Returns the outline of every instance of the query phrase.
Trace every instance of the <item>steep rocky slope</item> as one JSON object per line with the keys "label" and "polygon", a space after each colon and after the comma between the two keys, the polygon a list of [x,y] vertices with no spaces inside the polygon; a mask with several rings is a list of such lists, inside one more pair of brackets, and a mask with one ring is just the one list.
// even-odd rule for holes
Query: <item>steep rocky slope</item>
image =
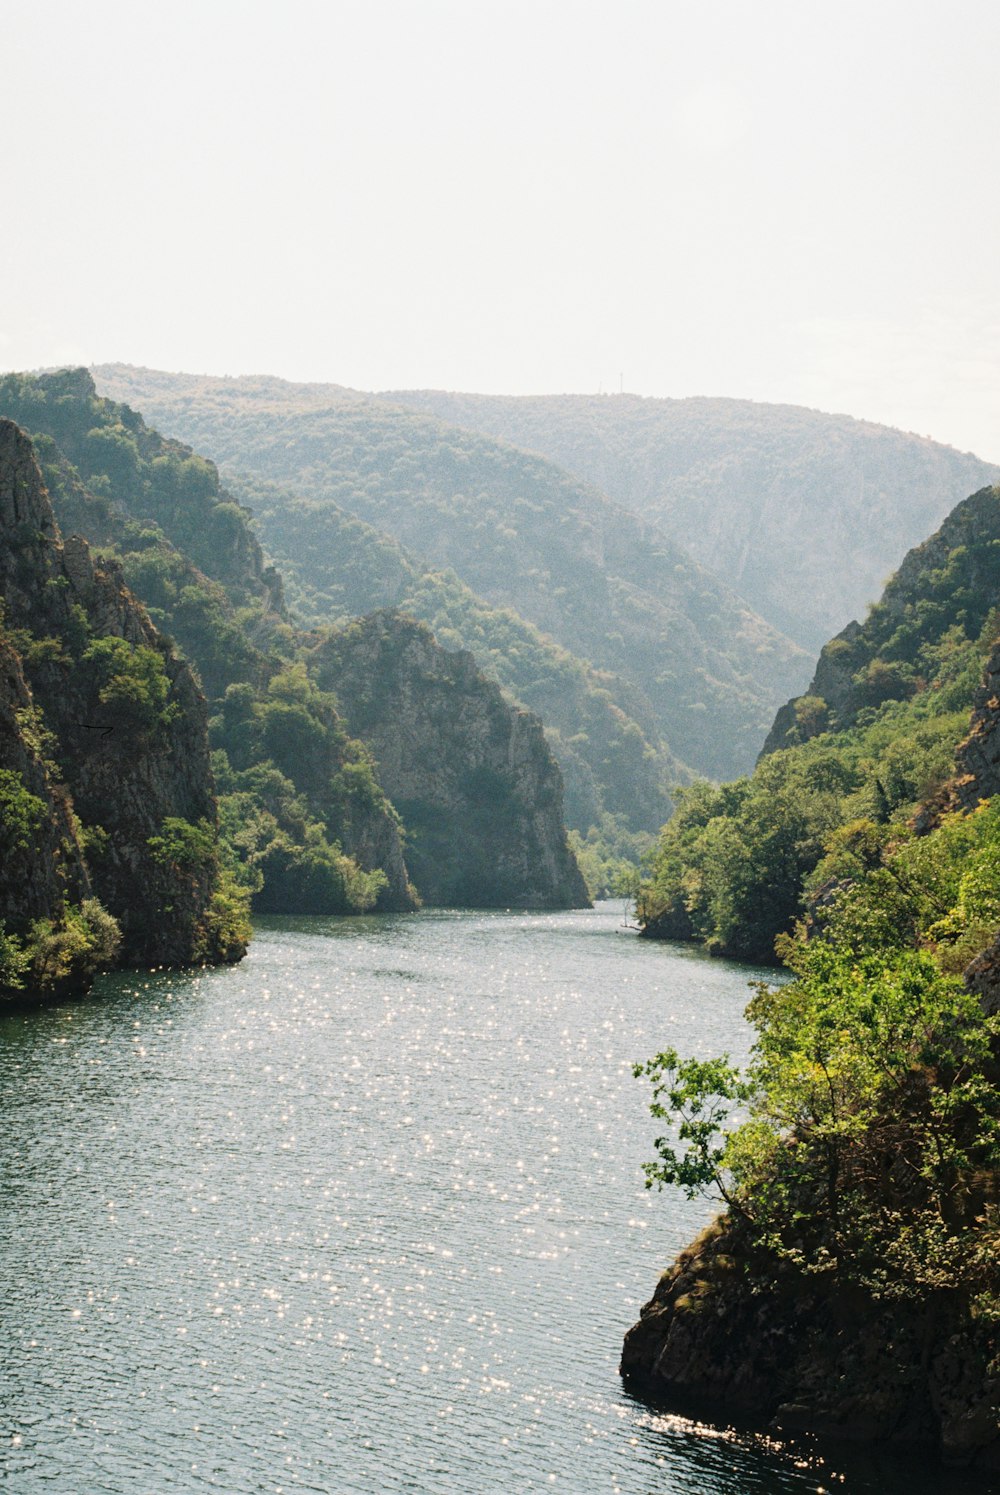
{"label": "steep rocky slope", "polygon": [[632,396],[497,397],[426,391],[388,393],[384,398],[544,455],[662,529],[733,586],[765,618],[812,651],[876,596],[899,555],[929,532],[964,495],[1000,477],[997,466],[922,437],[844,416],[797,407],[718,398],[648,399]]}
{"label": "steep rocky slope", "polygon": [[3,868],[4,920],[12,931],[23,931],[35,919],[59,920],[68,902],[78,904],[92,892],[73,808],[65,788],[56,784],[40,750],[33,700],[23,673],[20,657],[6,639],[0,639],[0,848]]}
{"label": "steep rocky slope", "polygon": [[753,774],[714,790],[702,783],[678,795],[679,807],[665,827],[639,904],[644,933],[652,937],[700,939],[716,953],[766,960],[773,957],[775,939],[789,934],[828,880],[849,876],[856,849],[867,835],[872,856],[877,842],[899,834],[916,815],[925,827],[952,804],[956,743],[964,736],[983,667],[1000,631],[1000,490],[989,487],[961,501],[931,538],[910,551],[863,623],[853,622],[823,648],[809,690],[779,710]]}
{"label": "steep rocky slope", "polygon": [[670,813],[669,788],[690,778],[692,773],[671,754],[662,737],[653,709],[638,689],[611,672],[599,670],[555,643],[511,609],[490,608],[452,571],[436,571],[422,563],[397,541],[328,501],[321,509],[280,486],[241,478],[229,478],[231,489],[254,511],[279,556],[290,602],[298,618],[313,626],[336,623],[386,605],[426,622],[444,648],[470,650],[485,673],[499,683],[514,701],[542,715],[547,736],[564,776],[566,824],[583,833],[612,814],[629,832],[656,831]]}
{"label": "steep rocky slope", "polygon": [[589,904],[584,883],[567,844],[562,815],[562,782],[537,716],[511,706],[477,668],[470,653],[441,650],[426,627],[392,610],[377,612],[330,635],[314,650],[311,666],[319,683],[334,690],[351,729],[373,748],[380,777],[408,830],[407,862],[418,891],[426,903],[466,906],[577,907]]}
{"label": "steep rocky slope", "polygon": [[[714,881],[716,946],[775,934],[792,979],[776,990],[759,990],[746,1011],[756,1033],[750,1062],[739,1082],[711,1060],[688,1069],[670,1052],[653,1061],[660,1164],[649,1165],[649,1181],[705,1187],[727,1206],[719,1220],[668,1269],[625,1342],[621,1372],[637,1391],[662,1401],[750,1416],[780,1432],[807,1429],[857,1440],[921,1447],[951,1464],[1000,1471],[1000,1287],[996,1235],[1000,1164],[994,1140],[1000,1112],[1000,689],[1000,491],[990,487],[961,502],[932,537],[910,553],[865,622],[848,628],[824,650],[810,692],[784,709],[752,779],[693,796],[661,843],[653,919],[692,935],[702,888]],[[671,1147],[678,1136],[689,1148],[680,1160]]]}
{"label": "steep rocky slope", "polygon": [[[414,906],[399,817],[380,783],[368,748],[346,729],[333,694],[317,685],[310,649],[317,637],[294,628],[283,611],[281,577],[265,562],[245,510],[221,488],[215,466],[175,441],[165,440],[130,409],[98,396],[86,370],[40,376],[10,375],[0,381],[0,411],[15,410],[35,427],[57,514],[97,545],[144,601],[155,619],[177,639],[199,674],[209,696],[209,726],[220,805],[223,855],[231,872],[261,912],[337,913],[371,908],[400,910]],[[529,869],[533,847],[530,812],[510,833],[510,854],[519,836],[523,877],[504,884],[512,899],[536,897],[538,879]],[[438,753],[466,751],[460,735],[449,734],[449,717],[464,710],[465,694],[441,681]],[[190,559],[188,544],[211,575]],[[553,895],[543,868],[540,885]]]}
{"label": "steep rocky slope", "polygon": [[[13,422],[0,419],[0,594],[3,598],[9,709],[20,726],[21,747],[8,731],[8,753],[25,789],[48,805],[39,833],[39,876],[53,887],[45,839],[57,838],[67,899],[92,891],[119,925],[125,961],[150,964],[239,958],[245,947],[244,924],[222,890],[216,843],[216,808],[209,760],[204,700],[190,671],[129,592],[115,563],[97,564],[81,538],[61,539],[29,440]],[[23,890],[14,859],[5,866],[3,911],[11,929],[24,929]],[[81,839],[86,845],[86,868],[80,856]],[[25,741],[34,757],[23,758]]]}
{"label": "steep rocky slope", "polygon": [[987,800],[1000,793],[1000,643],[997,643],[987,660],[982,681],[975,695],[969,732],[956,749],[956,776],[951,787],[955,798],[966,810],[973,810],[982,800]]}

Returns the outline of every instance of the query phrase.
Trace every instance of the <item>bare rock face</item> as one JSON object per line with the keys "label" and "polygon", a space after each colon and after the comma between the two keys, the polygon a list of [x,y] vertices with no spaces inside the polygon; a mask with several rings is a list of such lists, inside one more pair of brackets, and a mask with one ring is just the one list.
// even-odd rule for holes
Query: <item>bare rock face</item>
{"label": "bare rock face", "polygon": [[509,705],[497,686],[482,676],[469,652],[449,653],[438,646],[428,628],[393,610],[378,612],[334,634],[317,647],[313,659],[319,684],[335,692],[351,732],[370,746],[378,763],[379,779],[403,818],[408,834],[406,861],[418,892],[427,903],[450,906],[559,908],[588,906],[586,887],[567,843],[562,816],[562,780],[535,714]]}
{"label": "bare rock face", "polygon": [[951,787],[959,805],[972,810],[979,802],[1000,792],[1000,642],[994,648],[986,666],[983,680],[974,698],[969,734],[955,751],[958,775]]}
{"label": "bare rock face", "polygon": [[666,1272],[624,1342],[620,1372],[632,1390],[658,1403],[706,1415],[742,1415],[780,1433],[813,1432],[851,1441],[925,1449],[946,1464],[992,1471],[1000,1470],[1000,1382],[988,1368],[996,1350],[995,1335],[945,1299],[937,1304],[878,1303],[858,1290],[839,1292],[821,1279],[808,1279],[755,1256],[733,1221],[725,1217],[709,1228]]}
{"label": "bare rock face", "polygon": [[1000,932],[992,943],[975,957],[964,969],[963,978],[966,987],[979,996],[983,1009],[987,1015],[993,1015],[1000,1010]]}
{"label": "bare rock face", "polygon": [[[214,949],[205,921],[217,874],[211,847],[217,822],[207,738],[205,703],[191,673],[128,590],[116,563],[96,563],[85,541],[74,536],[62,543],[28,437],[11,421],[0,421],[0,589],[10,644],[21,657],[31,697],[52,740],[65,796],[92,837],[88,861],[91,889],[122,927],[124,960],[141,964],[180,964],[196,959],[238,958],[243,949]],[[171,821],[203,829],[203,847],[152,845]],[[141,658],[144,670],[132,671],[132,659]]]}

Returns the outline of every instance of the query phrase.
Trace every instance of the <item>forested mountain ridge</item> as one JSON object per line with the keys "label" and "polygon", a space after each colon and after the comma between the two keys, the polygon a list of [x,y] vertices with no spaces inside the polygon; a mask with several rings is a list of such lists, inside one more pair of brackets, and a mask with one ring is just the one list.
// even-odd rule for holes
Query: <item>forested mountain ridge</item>
{"label": "forested mountain ridge", "polygon": [[754,775],[716,788],[700,784],[681,792],[679,807],[663,831],[651,875],[639,900],[645,933],[655,937],[700,939],[717,952],[772,959],[777,937],[787,938],[803,916],[819,924],[836,917],[838,889],[905,846],[915,836],[914,817],[920,805],[948,802],[947,786],[957,776],[956,745],[965,737],[983,670],[1000,632],[1000,490],[986,487],[959,504],[933,536],[910,552],[863,624],[853,623],[824,648],[809,692],[781,708]]}
{"label": "forested mountain ridge", "polygon": [[[57,516],[115,560],[156,623],[182,646],[208,692],[213,763],[221,801],[223,838],[233,875],[261,909],[339,912],[368,907],[410,908],[414,897],[406,874],[398,818],[373,780],[369,754],[344,731],[333,701],[308,681],[297,658],[296,634],[284,618],[280,579],[265,563],[246,514],[221,488],[215,466],[179,443],[164,439],[129,408],[99,397],[85,369],[36,376],[10,375],[0,379],[0,413],[18,420],[33,433]],[[190,543],[209,574],[195,565],[182,547]]]}
{"label": "forested mountain ridge", "polygon": [[204,700],[190,671],[126,587],[116,564],[96,562],[83,539],[61,537],[29,440],[13,422],[0,419],[0,596],[2,600],[3,702],[0,711],[0,836],[4,842],[0,882],[0,984],[7,995],[24,987],[41,995],[77,988],[114,959],[146,965],[239,959],[249,934],[246,903],[220,859]]}
{"label": "forested mountain ridge", "polygon": [[[179,443],[164,439],[129,408],[99,397],[86,370],[33,377],[15,374],[0,380],[0,414],[11,412],[34,429],[57,512],[117,564],[160,626],[171,631],[198,672],[208,692],[213,763],[220,797],[221,849],[231,874],[260,911],[332,913],[369,908],[410,909],[416,899],[404,859],[402,824],[380,783],[370,749],[346,730],[333,693],[317,684],[311,654],[317,635],[294,629],[283,608],[281,578],[265,563],[247,513],[220,487],[215,466]],[[456,717],[470,691],[439,690],[439,750],[467,756],[474,746],[447,724],[449,709]],[[549,880],[545,865],[521,887],[528,901],[563,903],[566,897],[567,870]],[[530,811],[524,804],[506,827],[512,847],[534,836]],[[575,872],[561,824],[550,827],[553,856],[564,855]],[[501,892],[479,891],[487,901],[517,902],[515,886],[508,877]],[[207,576],[179,546],[190,543],[213,576]],[[465,831],[470,844],[477,836],[471,824]],[[399,722],[404,743],[413,738]]]}
{"label": "forested mountain ridge", "polygon": [[394,391],[381,397],[544,455],[660,528],[735,588],[758,613],[811,651],[875,598],[901,553],[933,529],[963,495],[1000,478],[999,467],[926,438],[854,418],[795,406],[717,398],[653,399],[631,395],[491,396],[431,391]]}
{"label": "forested mountain ridge", "polygon": [[449,567],[491,607],[510,607],[565,648],[633,684],[650,703],[669,750],[698,771],[722,775],[748,760],[771,714],[767,706],[783,679],[802,678],[803,655],[662,533],[541,458],[353,393],[323,392],[270,379],[209,380],[147,372],[118,365],[94,370],[100,386],[145,408],[158,423],[207,451],[226,468],[288,485],[320,505],[329,501],[394,536],[434,569]]}
{"label": "forested mountain ridge", "polygon": [[653,709],[637,688],[608,671],[600,671],[553,642],[511,609],[489,607],[451,570],[437,571],[418,561],[397,541],[327,501],[320,506],[272,483],[230,476],[230,487],[254,512],[280,562],[288,596],[298,618],[308,626],[338,625],[373,608],[393,607],[427,624],[444,648],[470,650],[482,668],[518,703],[543,716],[549,742],[564,774],[566,823],[582,834],[597,826],[605,845],[638,854],[644,835],[659,829],[671,810],[667,787],[689,780],[691,773],[664,745]]}

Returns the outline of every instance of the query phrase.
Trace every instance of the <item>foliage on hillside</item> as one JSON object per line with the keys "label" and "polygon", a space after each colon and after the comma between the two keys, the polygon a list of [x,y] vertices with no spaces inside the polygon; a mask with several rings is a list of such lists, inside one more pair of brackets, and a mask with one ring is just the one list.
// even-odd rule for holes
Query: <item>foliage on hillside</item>
{"label": "foliage on hillside", "polygon": [[[330,503],[394,536],[436,571],[450,569],[491,607],[508,607],[577,655],[631,683],[648,702],[662,737],[676,757],[702,772],[720,776],[746,767],[762,736],[784,683],[801,677],[801,653],[665,535],[545,460],[483,437],[352,394],[266,379],[213,380],[161,375],[117,366],[97,372],[105,387],[124,392],[161,424],[213,455],[226,469],[289,485],[321,506]],[[299,566],[318,564],[308,525],[283,552]],[[273,549],[269,519],[261,515],[262,535]],[[309,583],[324,592],[325,584],[313,575]]]}
{"label": "foliage on hillside", "polygon": [[343,730],[333,696],[318,689],[300,661],[272,677],[263,696],[245,683],[227,689],[219,715],[212,720],[212,740],[218,745],[213,759],[220,796],[220,815],[231,867],[240,884],[249,890],[259,911],[314,913],[365,911],[386,900],[389,880],[380,868],[364,872],[330,835],[330,825],[348,826],[352,810],[375,811],[398,825],[397,817],[376,780],[373,765],[366,749]]}
{"label": "foliage on hillside", "polygon": [[[391,880],[379,867],[363,868],[344,849],[344,841],[365,831],[357,801],[331,787],[343,771],[368,761],[365,750],[344,732],[331,697],[308,687],[293,662],[300,643],[286,619],[278,574],[265,564],[247,514],[220,489],[215,466],[154,432],[129,408],[97,397],[88,374],[81,370],[42,376],[12,375],[0,380],[0,412],[31,428],[58,520],[120,563],[124,578],[161,629],[178,642],[197,670],[209,700],[226,868],[261,910],[335,913],[381,906],[409,906],[412,900],[402,868],[398,820],[382,793],[374,793],[367,813],[385,822],[398,855]],[[121,641],[101,640],[79,663],[109,676],[99,689],[136,728],[156,726],[157,680],[141,677],[142,658],[137,653],[124,677],[116,676],[110,655]],[[235,700],[242,702],[247,726],[237,744],[231,729]],[[239,809],[255,827],[252,838],[225,796],[239,796]]]}
{"label": "foliage on hillside", "polygon": [[930,532],[961,497],[1000,475],[995,466],[918,436],[850,418],[797,407],[717,398],[645,399],[634,396],[497,397],[422,391],[387,395],[388,399],[546,456],[582,480],[594,484],[643,519],[654,522],[737,589],[760,614],[812,651],[849,618],[860,615],[904,550]]}
{"label": "foliage on hillside", "polygon": [[[668,1049],[635,1070],[653,1082],[653,1112],[661,1129],[646,1185],[673,1185],[714,1198],[726,1208],[722,1220],[678,1262],[627,1339],[623,1366],[657,1395],[711,1391],[772,1414],[783,1403],[796,1402],[798,1425],[838,1430],[866,1407],[872,1436],[902,1435],[945,1446],[965,1462],[995,1444],[1000,1418],[997,1368],[1000,1339],[1000,1023],[995,996],[984,1002],[961,979],[967,962],[992,942],[1000,925],[1000,796],[970,814],[950,814],[925,837],[885,835],[886,827],[852,827],[828,857],[838,885],[815,918],[782,948],[794,979],[779,987],[760,983],[746,1013],[756,1033],[749,1066],[741,1073],[726,1056],[685,1058]],[[660,1358],[669,1337],[684,1353]]]}
{"label": "foliage on hillside", "polygon": [[230,485],[253,510],[281,567],[290,606],[304,623],[314,626],[340,622],[374,607],[393,606],[428,624],[443,648],[471,650],[481,668],[505,688],[511,698],[542,716],[565,781],[567,823],[585,835],[595,826],[603,842],[626,849],[621,837],[660,827],[670,811],[667,789],[691,776],[662,743],[652,711],[635,688],[608,672],[600,672],[551,640],[509,608],[488,608],[451,570],[435,571],[421,565],[396,541],[332,504],[298,498],[291,490],[257,480],[233,478]]}
{"label": "foliage on hillside", "polygon": [[[0,763],[4,770],[0,807],[0,918],[3,922],[3,986],[38,998],[86,987],[97,969],[118,957],[132,965],[235,960],[244,953],[248,934],[247,910],[220,861],[204,707],[191,672],[123,584],[118,566],[98,564],[81,538],[61,539],[31,443],[13,422],[0,419],[0,591],[3,625],[0,647]],[[181,861],[160,855],[167,826],[198,826],[202,855]]]}
{"label": "foliage on hillside", "polygon": [[43,728],[24,675],[23,663],[9,634],[0,627],[0,963],[0,1003],[27,996],[49,996],[87,986],[98,970],[112,964],[122,944],[119,924],[92,895],[85,859],[86,833],[75,814],[64,789],[58,787],[59,770],[50,755],[57,744]]}
{"label": "foliage on hillside", "polygon": [[[990,614],[1000,601],[1000,490],[990,486],[960,502],[933,536],[909,552],[862,625],[852,624],[824,647],[806,697],[791,701],[779,713],[765,746],[765,751],[807,740],[820,731],[853,726],[860,714],[887,701],[903,701],[919,695],[943,671],[954,675],[955,663],[970,639],[990,630]],[[977,680],[976,659],[968,657],[964,686],[970,694]]]}
{"label": "foliage on hillside", "polygon": [[[962,812],[922,814],[915,825],[892,814],[888,764],[912,771],[922,723],[929,730],[906,793],[937,759],[932,779],[967,722],[967,712],[933,714],[931,690],[881,709],[867,727],[863,707],[853,729],[765,757],[740,811],[703,826],[723,839],[751,826],[756,833],[744,854],[765,861],[772,851],[759,823],[768,786],[779,802],[773,835],[788,793],[793,816],[812,778],[824,781],[835,827],[814,834],[823,854],[806,879],[810,911],[777,944],[793,978],[777,988],[759,982],[746,1014],[756,1033],[749,1066],[741,1073],[726,1056],[685,1058],[668,1049],[635,1070],[653,1082],[653,1114],[664,1126],[646,1184],[673,1185],[720,1200],[726,1215],[675,1266],[627,1339],[623,1368],[660,1396],[684,1390],[748,1400],[767,1411],[794,1400],[798,1425],[837,1429],[866,1406],[874,1435],[936,1441],[964,1460],[994,1457],[1000,1422],[1000,1023],[997,957],[1000,952],[1000,794]],[[882,773],[869,774],[846,824],[840,779],[853,749],[874,758],[882,734]],[[745,807],[756,793],[757,822]],[[663,1357],[666,1341],[684,1349]]]}
{"label": "foliage on hillside", "polygon": [[864,625],[826,646],[809,692],[782,709],[754,775],[717,788],[701,783],[681,792],[677,810],[663,831],[651,874],[640,895],[639,916],[649,936],[700,940],[714,952],[767,960],[773,957],[775,943],[818,898],[851,847],[868,857],[906,837],[909,818],[954,773],[954,755],[986,658],[1000,628],[1000,500],[991,488],[962,501],[935,536],[910,553]]}

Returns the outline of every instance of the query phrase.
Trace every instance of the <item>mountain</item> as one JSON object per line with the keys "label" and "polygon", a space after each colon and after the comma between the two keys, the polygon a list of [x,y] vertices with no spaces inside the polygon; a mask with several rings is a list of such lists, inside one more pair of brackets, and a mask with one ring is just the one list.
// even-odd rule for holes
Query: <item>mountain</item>
{"label": "mountain", "polygon": [[[0,410],[32,428],[60,520],[83,534],[116,564],[161,627],[170,630],[206,688],[224,857],[233,877],[261,912],[339,913],[353,910],[413,908],[416,896],[404,855],[401,819],[379,779],[370,747],[347,730],[333,690],[318,684],[317,633],[294,629],[284,608],[282,578],[264,560],[247,513],[220,484],[215,466],[179,443],[164,439],[126,406],[99,397],[86,370],[70,370],[41,376],[10,375],[0,381]],[[534,759],[538,772],[511,810],[506,828],[508,865],[480,883],[479,901],[559,906],[580,894],[575,864],[566,849],[557,772],[544,745]],[[473,670],[455,678],[439,667],[433,721],[404,732],[406,743],[421,739],[428,763],[454,753],[457,765],[474,761],[481,745],[462,731],[473,673],[486,696],[493,688]],[[471,814],[463,832],[469,856],[492,842]],[[552,853],[534,822],[543,801],[559,823],[546,824]],[[425,897],[439,897],[441,885],[424,857]],[[528,719],[498,697],[492,718]],[[453,894],[465,903],[472,894],[468,886]],[[512,871],[515,861],[523,873],[520,885]]]}
{"label": "mountain", "polygon": [[960,502],[932,537],[911,551],[866,620],[845,630],[824,649],[809,693],[784,708],[752,777],[730,785],[692,787],[663,833],[654,877],[640,897],[648,934],[696,936],[718,952],[766,954],[775,943],[790,978],[778,985],[756,984],[746,1015],[755,1033],[748,1065],[738,1072],[725,1056],[685,1058],[668,1049],[635,1069],[652,1081],[656,1160],[645,1165],[648,1185],[677,1185],[718,1200],[722,1213],[665,1273],[624,1342],[621,1371],[635,1392],[694,1413],[722,1406],[784,1437],[810,1431],[912,1450],[987,1475],[1000,1469],[997,1199],[1000,1188],[1000,665],[1000,489],[989,487]]}
{"label": "mountain", "polygon": [[853,622],[823,648],[809,691],[781,707],[753,775],[717,788],[701,784],[681,792],[679,806],[663,831],[650,878],[640,897],[641,922],[648,937],[699,939],[717,953],[772,959],[776,938],[789,936],[797,919],[812,917],[840,880],[881,855],[881,848],[906,835],[919,806],[949,805],[956,772],[956,743],[964,736],[984,666],[1000,633],[1000,490],[990,487],[960,502],[932,537],[910,551],[864,623]]}
{"label": "mountain", "polygon": [[[451,569],[490,608],[510,608],[569,652],[626,681],[647,704],[670,751],[695,770],[714,775],[733,773],[750,761],[785,681],[803,679],[802,653],[663,533],[550,463],[501,443],[336,387],[299,386],[268,378],[227,380],[163,374],[116,365],[94,370],[101,389],[129,400],[165,429],[192,442],[219,462],[227,476],[238,472],[290,487],[320,513],[332,503],[394,538],[433,570]],[[285,550],[273,515],[261,515],[260,537],[278,562],[292,562],[318,591],[324,590],[324,554],[307,524]]]}
{"label": "mountain", "polygon": [[280,555],[286,593],[298,619],[311,627],[338,624],[372,609],[393,607],[429,625],[440,644],[450,649],[469,649],[483,669],[504,688],[512,701],[544,716],[547,738],[564,774],[566,823],[584,834],[592,826],[602,827],[602,839],[628,847],[630,836],[656,830],[670,814],[668,787],[689,779],[692,773],[670,753],[661,736],[653,710],[638,690],[611,672],[601,671],[559,646],[509,608],[488,607],[452,570],[435,570],[420,562],[399,542],[327,501],[320,507],[285,488],[259,480],[229,476],[229,488],[253,511],[275,554]]}
{"label": "mountain", "polygon": [[235,960],[243,954],[249,932],[245,903],[222,866],[217,847],[217,814],[207,738],[205,704],[191,671],[127,588],[115,562],[97,560],[80,537],[62,540],[30,441],[12,421],[0,419],[0,594],[3,604],[0,709],[0,833],[5,843],[0,879],[0,982],[6,995],[26,985],[32,992],[52,994],[80,987],[115,957],[133,966]]}
{"label": "mountain", "polygon": [[841,730],[855,725],[860,715],[889,701],[904,701],[920,695],[941,668],[941,653],[980,636],[1000,602],[1000,490],[992,486],[981,489],[957,505],[931,537],[912,549],[887,584],[879,602],[870,610],[863,624],[852,622],[824,647],[806,696],[794,699],[781,709],[765,742],[764,753],[810,739],[820,730]]}
{"label": "mountain", "polygon": [[67,370],[37,377],[13,374],[0,379],[0,413],[32,431],[57,518],[119,564],[123,577],[148,609],[152,621],[183,649],[207,694],[214,767],[220,794],[224,837],[233,874],[262,910],[336,913],[372,907],[411,908],[413,901],[403,857],[398,819],[384,794],[355,786],[368,753],[344,731],[333,702],[309,683],[296,659],[298,641],[284,614],[280,577],[266,565],[247,516],[221,487],[215,466],[178,442],[167,441],[128,408],[100,398],[86,370]]}
{"label": "mountain", "polygon": [[812,651],[875,598],[900,554],[932,530],[964,495],[1000,478],[1000,467],[922,437],[853,418],[799,407],[719,398],[651,399],[628,395],[600,396],[499,397],[428,391],[395,391],[381,398],[543,455],[662,530],[737,590],[762,617]]}

